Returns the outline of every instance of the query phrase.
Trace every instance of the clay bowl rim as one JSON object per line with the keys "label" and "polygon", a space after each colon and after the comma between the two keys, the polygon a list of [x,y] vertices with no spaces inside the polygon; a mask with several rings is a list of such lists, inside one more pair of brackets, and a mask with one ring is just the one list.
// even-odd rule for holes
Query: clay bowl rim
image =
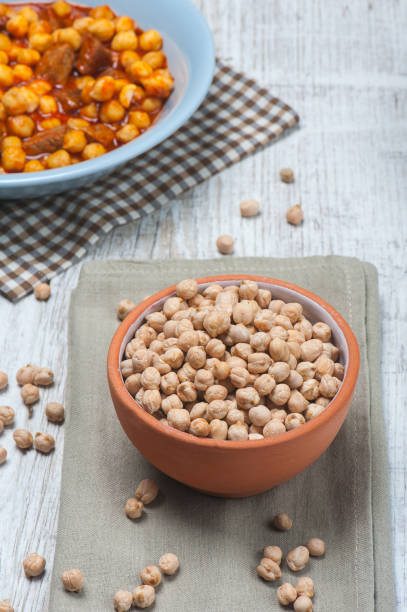
{"label": "clay bowl rim", "polygon": [[348,351],[346,372],[340,388],[336,395],[329,405],[321,414],[297,428],[275,437],[258,440],[233,441],[227,440],[217,440],[210,438],[201,438],[165,425],[161,425],[157,419],[145,411],[126,389],[119,367],[122,344],[130,326],[151,306],[160,300],[175,293],[176,283],[155,293],[142,301],[124,320],[119,326],[113,337],[109,348],[107,360],[107,373],[110,389],[115,391],[116,396],[119,401],[149,428],[154,430],[165,438],[175,439],[179,442],[207,449],[213,448],[226,450],[250,451],[260,447],[275,446],[289,443],[318,429],[337,414],[346,403],[351,400],[358,375],[360,359],[359,347],[355,336],[349,325],[339,313],[327,302],[318,296],[307,290],[291,283],[270,277],[246,274],[221,274],[195,279],[199,285],[227,281],[251,280],[261,283],[279,286],[292,291],[314,302],[325,310],[334,320],[344,336]]}

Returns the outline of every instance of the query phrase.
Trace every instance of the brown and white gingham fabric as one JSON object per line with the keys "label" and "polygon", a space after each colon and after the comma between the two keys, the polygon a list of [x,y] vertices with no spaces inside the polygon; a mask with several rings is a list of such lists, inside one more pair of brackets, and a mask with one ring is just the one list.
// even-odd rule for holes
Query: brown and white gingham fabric
{"label": "brown and white gingham fabric", "polygon": [[218,61],[214,80],[206,98],[198,110],[187,123],[165,142],[127,164],[124,168],[92,186],[86,191],[82,190],[35,200],[0,202],[0,292],[13,301],[28,294],[38,282],[50,279],[82,258],[89,247],[117,226],[136,220],[158,208],[279,136],[282,132],[298,123],[299,117],[293,109],[261,87],[253,80]]}

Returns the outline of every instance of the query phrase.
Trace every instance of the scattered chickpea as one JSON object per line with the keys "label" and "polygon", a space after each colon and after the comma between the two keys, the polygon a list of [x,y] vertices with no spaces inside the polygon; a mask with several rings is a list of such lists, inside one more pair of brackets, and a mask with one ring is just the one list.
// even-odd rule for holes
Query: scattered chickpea
{"label": "scattered chickpea", "polygon": [[37,432],[34,439],[34,446],[36,450],[42,453],[47,454],[51,452],[54,448],[55,445],[55,441],[52,435],[48,433],[43,433]]}
{"label": "scattered chickpea", "polygon": [[155,588],[157,586],[160,584],[162,578],[161,573],[158,567],[153,565],[150,565],[141,570],[140,574],[140,578],[143,584],[145,584]]}
{"label": "scattered chickpea", "polygon": [[0,445],[0,465],[1,465],[6,461],[7,457],[7,451],[4,447]]}
{"label": "scattered chickpea", "polygon": [[82,572],[78,569],[69,569],[71,570],[66,570],[62,573],[61,578],[64,587],[66,591],[73,592],[81,592],[83,587],[84,582],[84,578]]}
{"label": "scattered chickpea", "polygon": [[128,612],[132,606],[133,602],[133,595],[131,592],[123,590],[118,590],[115,594],[113,600],[114,609],[118,612]]}
{"label": "scattered chickpea", "polygon": [[27,556],[23,562],[23,566],[25,574],[27,578],[34,577],[41,575],[45,570],[46,561],[44,557],[41,556],[36,553],[33,553]]}
{"label": "scattered chickpea", "polygon": [[275,528],[281,531],[287,531],[291,529],[293,522],[291,518],[284,512],[283,513],[277,514],[273,519],[273,524]]}
{"label": "scattered chickpea", "polygon": [[304,595],[310,598],[312,598],[314,594],[314,584],[313,580],[309,577],[303,577],[299,578],[299,579],[296,586],[296,591],[298,596]]}
{"label": "scattered chickpea", "polygon": [[5,372],[1,371],[0,372],[0,391],[5,389],[8,385],[8,376]]}
{"label": "scattered chickpea", "polygon": [[259,564],[256,569],[257,574],[265,580],[268,581],[275,581],[281,577],[281,570],[278,564],[271,559],[267,558],[263,558]]}
{"label": "scattered chickpea", "polygon": [[125,511],[127,516],[132,519],[141,518],[144,506],[143,502],[137,499],[133,498],[129,498],[126,503],[125,507]]}
{"label": "scattered chickpea", "polygon": [[139,484],[136,489],[135,494],[135,498],[140,501],[145,505],[147,505],[154,501],[158,494],[159,490],[158,486],[153,479],[143,479]]}
{"label": "scattered chickpea", "polygon": [[136,307],[136,304],[131,301],[127,299],[123,299],[118,305],[116,310],[118,319],[121,321]]}
{"label": "scattered chickpea", "polygon": [[315,557],[322,556],[325,554],[325,550],[326,548],[325,543],[322,539],[318,538],[312,538],[307,541],[306,546],[309,551],[310,555]]}
{"label": "scattered chickpea", "polygon": [[28,384],[32,384],[33,382],[34,375],[39,368],[36,366],[28,365],[21,368],[17,371],[16,377],[17,383],[21,386]]}
{"label": "scattered chickpea", "polygon": [[286,214],[286,218],[287,222],[293,225],[298,225],[302,223],[303,219],[303,213],[302,208],[300,204],[299,204],[291,206],[287,211]]}
{"label": "scattered chickpea", "polygon": [[307,596],[301,595],[294,603],[294,611],[297,612],[312,612],[313,607],[311,599]]}
{"label": "scattered chickpea", "polygon": [[149,607],[154,603],[155,599],[155,591],[153,587],[144,583],[143,585],[136,587],[133,592],[133,604],[138,608],[145,608]]}
{"label": "scattered chickpea", "polygon": [[32,384],[28,383],[29,384],[24,384],[21,390],[21,396],[25,405],[30,406],[35,403],[39,400],[39,391],[38,387]]}
{"label": "scattered chickpea", "polygon": [[0,612],[14,612],[14,608],[12,606],[10,602],[10,599],[6,599],[0,602]]}
{"label": "scattered chickpea", "polygon": [[232,254],[234,250],[234,241],[231,235],[222,235],[218,237],[216,241],[216,245],[218,250],[221,254]]}
{"label": "scattered chickpea", "polygon": [[174,575],[178,571],[179,567],[179,559],[175,554],[171,553],[166,553],[160,557],[159,562],[159,567],[164,574],[169,575]]}
{"label": "scattered chickpea", "polygon": [[36,285],[34,289],[34,295],[37,300],[42,301],[47,301],[49,298],[51,294],[51,289],[49,284],[47,283],[41,283],[37,285]]}
{"label": "scattered chickpea", "polygon": [[65,414],[64,407],[60,403],[56,402],[49,402],[46,406],[45,413],[48,421],[55,423],[60,423],[64,420]]}
{"label": "scattered chickpea", "polygon": [[277,590],[277,597],[280,604],[287,606],[294,602],[297,598],[297,592],[294,586],[290,583],[284,582]]}
{"label": "scattered chickpea", "polygon": [[13,438],[18,448],[26,450],[32,447],[33,442],[33,438],[32,434],[28,430],[22,429],[16,429],[13,433]]}
{"label": "scattered chickpea", "polygon": [[242,217],[252,217],[258,215],[260,207],[260,206],[259,202],[253,199],[247,199],[249,200],[245,200],[240,203],[240,212]]}
{"label": "scattered chickpea", "polygon": [[299,546],[287,553],[286,559],[288,567],[293,571],[299,571],[303,569],[307,564],[309,560],[309,553],[308,549],[304,546]]}
{"label": "scattered chickpea", "polygon": [[33,379],[33,384],[40,386],[50,386],[54,381],[54,375],[52,371],[48,368],[39,368],[34,372]]}
{"label": "scattered chickpea", "polygon": [[279,546],[273,545],[271,546],[266,546],[263,551],[263,557],[268,558],[272,560],[279,565],[281,565],[282,558],[283,554],[281,549]]}
{"label": "scattered chickpea", "polygon": [[5,426],[7,426],[12,425],[14,421],[15,413],[13,409],[11,407],[7,406],[0,406],[0,421],[2,421]]}

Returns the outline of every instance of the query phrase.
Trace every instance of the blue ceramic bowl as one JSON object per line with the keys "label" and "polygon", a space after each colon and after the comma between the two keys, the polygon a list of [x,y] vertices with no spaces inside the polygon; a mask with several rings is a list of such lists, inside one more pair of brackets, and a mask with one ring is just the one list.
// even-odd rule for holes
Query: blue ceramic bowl
{"label": "blue ceramic bowl", "polygon": [[[76,189],[86,186],[107,175],[130,160],[142,154],[167,138],[185,123],[202,102],[212,81],[215,63],[213,39],[211,32],[204,18],[195,6],[188,0],[105,0],[107,4],[119,15],[130,15],[144,29],[156,29],[162,34],[164,42],[164,51],[175,80],[175,88],[154,125],[136,140],[98,158],[71,166],[42,172],[0,175],[0,199],[10,199],[33,198]],[[101,4],[100,0],[84,0],[81,4],[95,6]]]}

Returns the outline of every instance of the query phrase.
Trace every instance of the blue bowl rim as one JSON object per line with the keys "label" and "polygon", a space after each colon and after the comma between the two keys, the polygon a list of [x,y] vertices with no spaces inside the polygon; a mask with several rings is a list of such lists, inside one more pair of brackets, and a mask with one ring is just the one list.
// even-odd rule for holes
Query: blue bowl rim
{"label": "blue bowl rim", "polygon": [[[213,35],[205,18],[195,5],[189,0],[176,0],[183,4],[182,11],[191,11],[191,15],[199,23],[206,40],[206,54],[203,58],[199,89],[194,89],[194,94],[189,100],[185,102],[185,92],[180,103],[180,108],[147,131],[138,139],[92,160],[84,161],[74,165],[52,170],[48,170],[32,173],[19,173],[0,175],[0,198],[2,189],[36,187],[46,185],[54,185],[60,182],[84,178],[88,175],[101,174],[106,171],[107,175],[116,168],[125,164],[136,158],[165,140],[179,129],[192,115],[198,108],[206,96],[213,79],[215,68],[215,53]],[[132,152],[132,145],[138,149],[136,153]]]}

